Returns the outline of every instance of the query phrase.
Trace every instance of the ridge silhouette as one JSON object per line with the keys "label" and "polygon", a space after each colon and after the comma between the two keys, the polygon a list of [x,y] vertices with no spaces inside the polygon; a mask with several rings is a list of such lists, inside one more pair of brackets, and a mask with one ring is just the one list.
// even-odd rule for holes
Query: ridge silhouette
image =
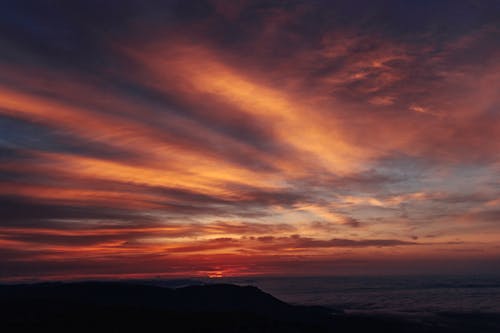
{"label": "ridge silhouette", "polygon": [[449,314],[442,314],[438,321],[429,323],[384,316],[349,315],[320,306],[301,306],[288,304],[255,287],[224,284],[211,284],[172,288],[144,285],[131,282],[80,282],[76,283],[48,283],[17,285],[0,285],[0,331],[5,332],[33,332],[37,331],[58,332],[225,332],[355,332],[382,333],[401,332],[456,333],[469,332],[500,333],[500,316],[493,314],[472,314],[468,316]]}

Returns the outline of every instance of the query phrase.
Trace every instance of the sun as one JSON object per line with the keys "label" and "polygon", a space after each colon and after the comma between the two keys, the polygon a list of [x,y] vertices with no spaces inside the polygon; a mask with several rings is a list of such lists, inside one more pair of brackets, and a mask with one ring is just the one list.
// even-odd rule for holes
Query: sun
{"label": "sun", "polygon": [[215,271],[208,273],[208,278],[213,279],[218,279],[223,278],[223,272],[221,271]]}

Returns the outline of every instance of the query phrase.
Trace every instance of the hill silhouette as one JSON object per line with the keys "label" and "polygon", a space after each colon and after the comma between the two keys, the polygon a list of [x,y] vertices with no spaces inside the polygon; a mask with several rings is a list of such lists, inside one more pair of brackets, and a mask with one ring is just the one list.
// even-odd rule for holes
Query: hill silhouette
{"label": "hill silhouette", "polygon": [[0,286],[0,329],[4,332],[33,332],[38,331],[61,332],[190,332],[335,332],[406,332],[498,332],[499,325],[488,326],[482,323],[498,323],[498,316],[479,320],[476,314],[465,321],[448,314],[447,320],[436,325],[385,317],[355,316],[341,314],[324,307],[298,306],[285,303],[255,287],[224,284],[215,284],[191,286],[173,289],[169,288],[123,282],[82,282],[80,283],[49,283],[26,285],[8,285]]}

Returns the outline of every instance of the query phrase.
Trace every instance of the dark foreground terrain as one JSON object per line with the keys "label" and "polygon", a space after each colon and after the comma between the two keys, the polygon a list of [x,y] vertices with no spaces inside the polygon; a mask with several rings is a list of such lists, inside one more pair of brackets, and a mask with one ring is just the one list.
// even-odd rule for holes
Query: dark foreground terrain
{"label": "dark foreground terrain", "polygon": [[453,332],[500,333],[500,314],[439,314],[428,317],[396,317],[376,315],[350,315],[322,307],[312,307],[289,305],[254,287],[243,287],[232,285],[212,285],[194,286],[174,289],[128,283],[106,282],[86,282],[82,283],[52,283],[28,285],[0,286],[0,332],[101,332],[272,332]]}

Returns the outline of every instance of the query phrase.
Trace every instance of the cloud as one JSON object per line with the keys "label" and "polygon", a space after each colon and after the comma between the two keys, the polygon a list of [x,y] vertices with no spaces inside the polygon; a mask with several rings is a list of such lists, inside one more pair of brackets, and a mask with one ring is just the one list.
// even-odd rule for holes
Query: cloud
{"label": "cloud", "polygon": [[[370,262],[374,256],[388,257],[393,249],[405,255],[408,262],[442,244],[469,249],[482,239],[487,249],[482,255],[494,255],[488,250],[499,230],[494,224],[499,194],[497,185],[500,144],[498,38],[498,9],[488,1],[473,5],[446,1],[433,4],[377,5],[373,1],[288,3],[203,1],[195,3],[169,2],[146,5],[126,0],[118,6],[102,3],[96,17],[93,3],[77,1],[52,8],[35,1],[0,7],[0,70],[0,253],[9,265],[0,275],[31,274],[68,274],[78,270],[78,261],[83,261],[80,274],[132,273],[135,267],[144,273],[162,272],[188,274],[191,266],[201,273],[215,269],[219,260],[228,260],[227,269],[237,273],[292,267],[293,257],[272,259],[280,253],[308,257],[315,269],[342,253],[353,253],[345,262]],[[436,235],[434,244],[407,240],[409,235]]]}
{"label": "cloud", "polygon": [[419,243],[399,240],[395,239],[365,239],[359,240],[336,238],[326,240],[316,239],[308,237],[302,237],[299,235],[293,235],[287,238],[272,239],[276,243],[273,248],[282,248],[298,250],[320,248],[353,248],[376,247],[391,247],[398,246],[419,245]]}

